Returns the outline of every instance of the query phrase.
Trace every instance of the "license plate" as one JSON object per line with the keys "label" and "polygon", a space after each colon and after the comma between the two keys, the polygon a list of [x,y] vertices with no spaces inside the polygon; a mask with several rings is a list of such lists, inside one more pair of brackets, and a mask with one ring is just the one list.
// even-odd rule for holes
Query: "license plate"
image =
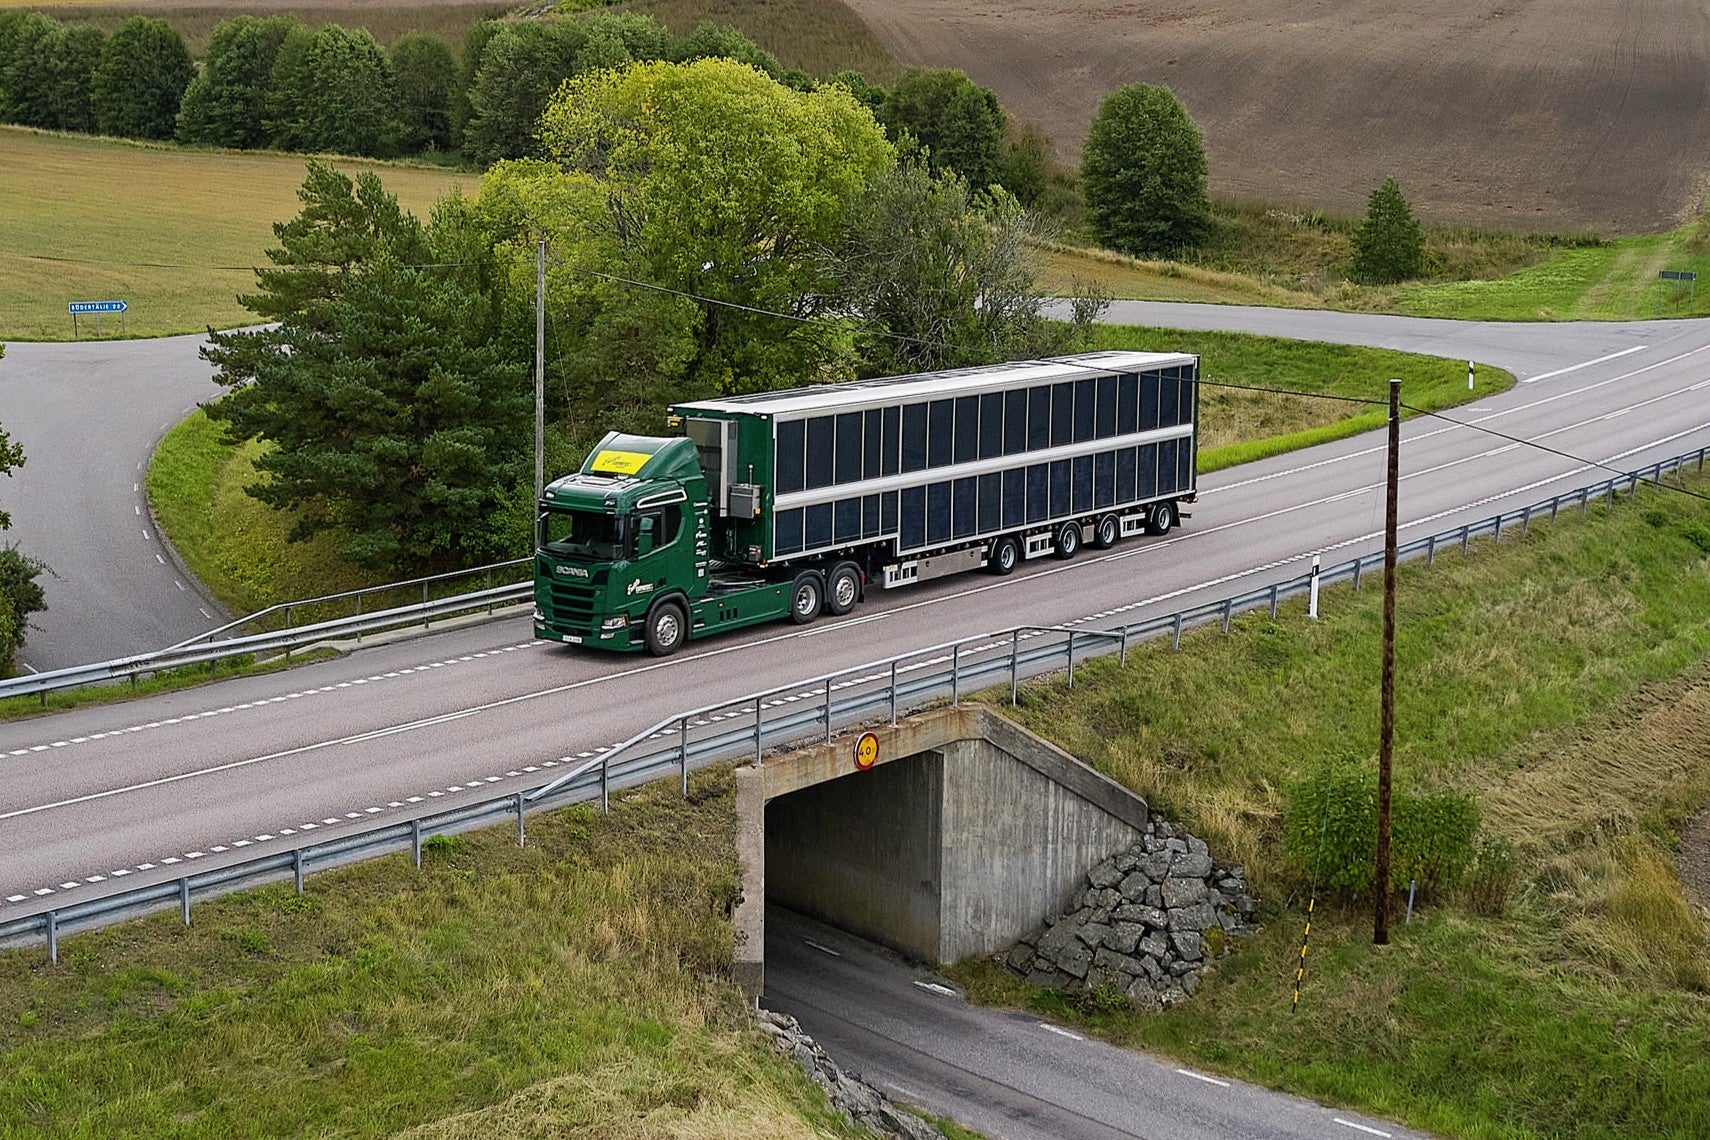
{"label": "license plate", "polygon": [[581,644],[583,641],[583,637],[579,635],[570,635],[563,635],[564,642],[572,644]]}

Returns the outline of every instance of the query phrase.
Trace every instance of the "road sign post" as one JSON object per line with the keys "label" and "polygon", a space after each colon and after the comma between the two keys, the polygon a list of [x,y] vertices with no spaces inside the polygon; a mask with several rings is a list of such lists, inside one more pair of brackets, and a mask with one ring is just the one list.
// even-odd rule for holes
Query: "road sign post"
{"label": "road sign post", "polygon": [[96,321],[96,334],[98,338],[102,335],[101,318],[104,313],[117,313],[121,315],[122,334],[125,330],[125,314],[128,310],[128,303],[123,300],[107,300],[105,301],[74,301],[68,303],[68,311],[73,321],[74,340],[78,335],[78,318],[80,314],[94,314]]}

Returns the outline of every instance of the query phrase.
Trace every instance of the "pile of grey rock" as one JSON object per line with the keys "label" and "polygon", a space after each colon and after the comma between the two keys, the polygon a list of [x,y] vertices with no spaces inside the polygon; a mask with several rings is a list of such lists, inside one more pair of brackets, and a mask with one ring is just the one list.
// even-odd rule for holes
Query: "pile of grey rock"
{"label": "pile of grey rock", "polygon": [[1255,902],[1247,895],[1243,867],[1224,868],[1213,859],[1205,842],[1153,819],[1139,843],[1093,867],[1065,914],[1049,917],[1044,927],[1019,941],[1002,960],[1034,985],[1068,990],[1119,991],[1143,1007],[1162,1009],[1192,996],[1213,959],[1229,953],[1235,941],[1256,937]]}
{"label": "pile of grey rock", "polygon": [[812,1080],[824,1090],[834,1108],[848,1117],[853,1123],[889,1140],[945,1140],[939,1129],[911,1113],[897,1107],[877,1089],[839,1067],[801,1027],[794,1018],[761,1008],[756,1013],[760,1029],[769,1035],[781,1052],[795,1057]]}

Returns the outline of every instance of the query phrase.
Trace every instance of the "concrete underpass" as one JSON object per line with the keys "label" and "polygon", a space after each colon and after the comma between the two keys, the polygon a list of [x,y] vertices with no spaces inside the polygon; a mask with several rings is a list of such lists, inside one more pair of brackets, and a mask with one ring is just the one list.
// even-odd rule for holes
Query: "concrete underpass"
{"label": "concrete underpass", "polygon": [[737,978],[752,995],[764,993],[765,906],[770,903],[848,931],[922,962],[945,963],[1006,947],[1065,903],[1089,867],[1137,840],[1148,819],[1146,802],[1061,750],[984,708],[968,705],[926,713],[871,730],[876,752],[866,770],[857,763],[858,732],[814,748],[779,756],[737,771],[737,809],[744,892],[737,914]]}

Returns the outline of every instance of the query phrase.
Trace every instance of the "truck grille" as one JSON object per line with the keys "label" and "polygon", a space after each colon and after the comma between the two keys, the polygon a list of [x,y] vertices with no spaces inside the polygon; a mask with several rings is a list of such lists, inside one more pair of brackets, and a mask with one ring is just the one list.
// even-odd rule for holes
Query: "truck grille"
{"label": "truck grille", "polygon": [[[597,613],[598,602],[608,575],[606,571],[599,571],[592,580],[573,580],[553,574],[547,583],[546,599],[549,609],[548,616],[556,622],[590,631],[597,627],[599,620]],[[542,566],[543,573],[550,573],[550,568]]]}

